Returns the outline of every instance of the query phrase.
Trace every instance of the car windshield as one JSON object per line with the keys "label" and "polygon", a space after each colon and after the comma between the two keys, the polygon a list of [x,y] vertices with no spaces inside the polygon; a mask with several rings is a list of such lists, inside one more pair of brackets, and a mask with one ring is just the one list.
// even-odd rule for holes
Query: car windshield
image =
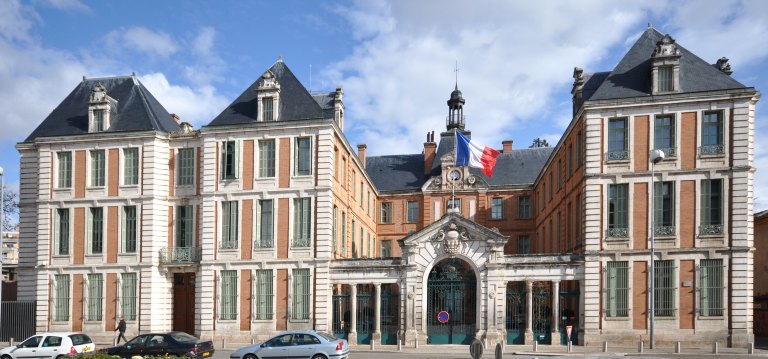
{"label": "car windshield", "polygon": [[29,338],[17,347],[24,348],[38,347],[41,341],[42,337],[40,336],[35,336]]}
{"label": "car windshield", "polygon": [[147,338],[148,337],[144,335],[133,338],[124,345],[140,345],[144,344]]}
{"label": "car windshield", "polygon": [[170,333],[170,336],[175,340],[179,342],[197,342],[198,338],[183,332],[173,332],[175,333]]}
{"label": "car windshield", "polygon": [[337,338],[330,334],[323,332],[317,332],[316,334],[320,336],[329,341],[332,341],[339,340],[341,339]]}

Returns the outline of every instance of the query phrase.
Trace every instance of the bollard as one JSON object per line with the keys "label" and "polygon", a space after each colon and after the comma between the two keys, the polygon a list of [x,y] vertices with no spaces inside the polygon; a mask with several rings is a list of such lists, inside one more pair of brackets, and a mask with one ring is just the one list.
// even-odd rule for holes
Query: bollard
{"label": "bollard", "polygon": [[608,352],[608,342],[606,341],[604,341],[603,346],[603,352],[606,353]]}
{"label": "bollard", "polygon": [[402,341],[405,339],[399,339],[398,342],[398,351],[402,351]]}
{"label": "bollard", "polygon": [[753,353],[754,355],[754,342],[750,342],[752,343],[749,343],[748,348],[748,354],[752,355]]}
{"label": "bollard", "polygon": [[375,340],[371,339],[370,344],[370,351],[374,351],[375,349]]}
{"label": "bollard", "polygon": [[644,351],[644,342],[642,341],[640,341],[638,345],[638,351],[639,353],[643,353]]}
{"label": "bollard", "polygon": [[226,348],[226,339],[222,338],[222,349]]}
{"label": "bollard", "polygon": [[417,350],[419,346],[418,335],[415,340],[415,347]]}
{"label": "bollard", "polygon": [[569,340],[567,344],[567,352],[570,353],[572,352],[572,342]]}
{"label": "bollard", "polygon": [[677,341],[679,342],[676,342],[675,349],[675,353],[679,354],[680,352],[681,354],[681,342]]}
{"label": "bollard", "polygon": [[537,352],[538,350],[538,341],[536,340],[534,340],[533,345],[533,352]]}
{"label": "bollard", "polygon": [[713,354],[718,354],[719,352],[719,346],[718,342],[714,342],[713,347]]}
{"label": "bollard", "polygon": [[484,338],[483,344],[486,349],[488,348],[488,339],[486,338]]}
{"label": "bollard", "polygon": [[12,337],[11,336],[9,346],[13,346],[15,345],[14,343],[15,339]]}

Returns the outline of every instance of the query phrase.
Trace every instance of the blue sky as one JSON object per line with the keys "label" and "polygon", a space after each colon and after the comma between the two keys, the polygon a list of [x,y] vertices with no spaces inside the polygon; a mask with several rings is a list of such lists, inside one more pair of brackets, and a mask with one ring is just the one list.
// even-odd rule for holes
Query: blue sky
{"label": "blue sky", "polygon": [[[711,63],[723,56],[729,57],[736,80],[766,92],[768,84],[768,2],[764,1],[542,1],[334,1],[156,1],[0,0],[0,151],[0,162],[10,188],[18,189],[19,157],[14,145],[22,141],[83,78],[135,73],[168,110],[197,127],[205,125],[281,56],[305,86],[315,91],[332,90],[339,84],[344,86],[347,111],[346,134],[352,144],[367,143],[369,155],[420,153],[427,132],[445,129],[446,103],[455,81],[454,66],[458,62],[458,83],[466,99],[467,127],[478,142],[500,149],[502,140],[512,139],[516,148],[527,147],[535,137],[544,137],[554,146],[571,118],[570,92],[574,65],[590,72],[611,70],[650,22],[659,32],[671,34],[680,44]],[[758,104],[756,120],[756,210],[768,209],[768,147],[760,142],[768,133],[765,99]]]}

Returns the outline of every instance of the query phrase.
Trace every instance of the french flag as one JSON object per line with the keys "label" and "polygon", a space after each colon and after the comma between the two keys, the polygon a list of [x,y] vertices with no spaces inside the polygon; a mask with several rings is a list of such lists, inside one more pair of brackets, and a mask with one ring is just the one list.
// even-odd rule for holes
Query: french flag
{"label": "french flag", "polygon": [[462,134],[460,131],[456,131],[456,166],[464,166],[468,165],[471,167],[481,168],[482,172],[488,177],[492,177],[493,171],[496,164],[496,160],[500,153],[499,151],[488,147],[479,145],[473,142]]}

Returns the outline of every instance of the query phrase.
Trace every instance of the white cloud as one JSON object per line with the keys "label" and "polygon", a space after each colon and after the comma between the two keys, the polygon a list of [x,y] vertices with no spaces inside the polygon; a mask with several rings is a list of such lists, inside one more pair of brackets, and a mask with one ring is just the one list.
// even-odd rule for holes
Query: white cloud
{"label": "white cloud", "polygon": [[109,32],[106,36],[107,45],[112,49],[117,50],[125,50],[138,52],[146,54],[152,57],[163,58],[167,58],[174,54],[178,50],[178,46],[172,37],[167,33],[160,31],[154,31],[141,26],[136,27],[122,28]]}
{"label": "white cloud", "polygon": [[82,12],[91,10],[90,8],[78,0],[48,0],[49,3],[56,8],[62,10],[73,10]]}
{"label": "white cloud", "polygon": [[184,121],[190,122],[196,129],[208,123],[226,107],[230,102],[230,100],[218,94],[215,88],[211,86],[192,87],[172,84],[168,81],[165,75],[161,73],[151,73],[151,74],[140,76],[140,80],[159,101],[170,113],[176,113]]}
{"label": "white cloud", "polygon": [[199,31],[198,35],[193,39],[193,49],[197,54],[206,56],[211,54],[213,48],[216,32],[212,27],[202,27]]}

